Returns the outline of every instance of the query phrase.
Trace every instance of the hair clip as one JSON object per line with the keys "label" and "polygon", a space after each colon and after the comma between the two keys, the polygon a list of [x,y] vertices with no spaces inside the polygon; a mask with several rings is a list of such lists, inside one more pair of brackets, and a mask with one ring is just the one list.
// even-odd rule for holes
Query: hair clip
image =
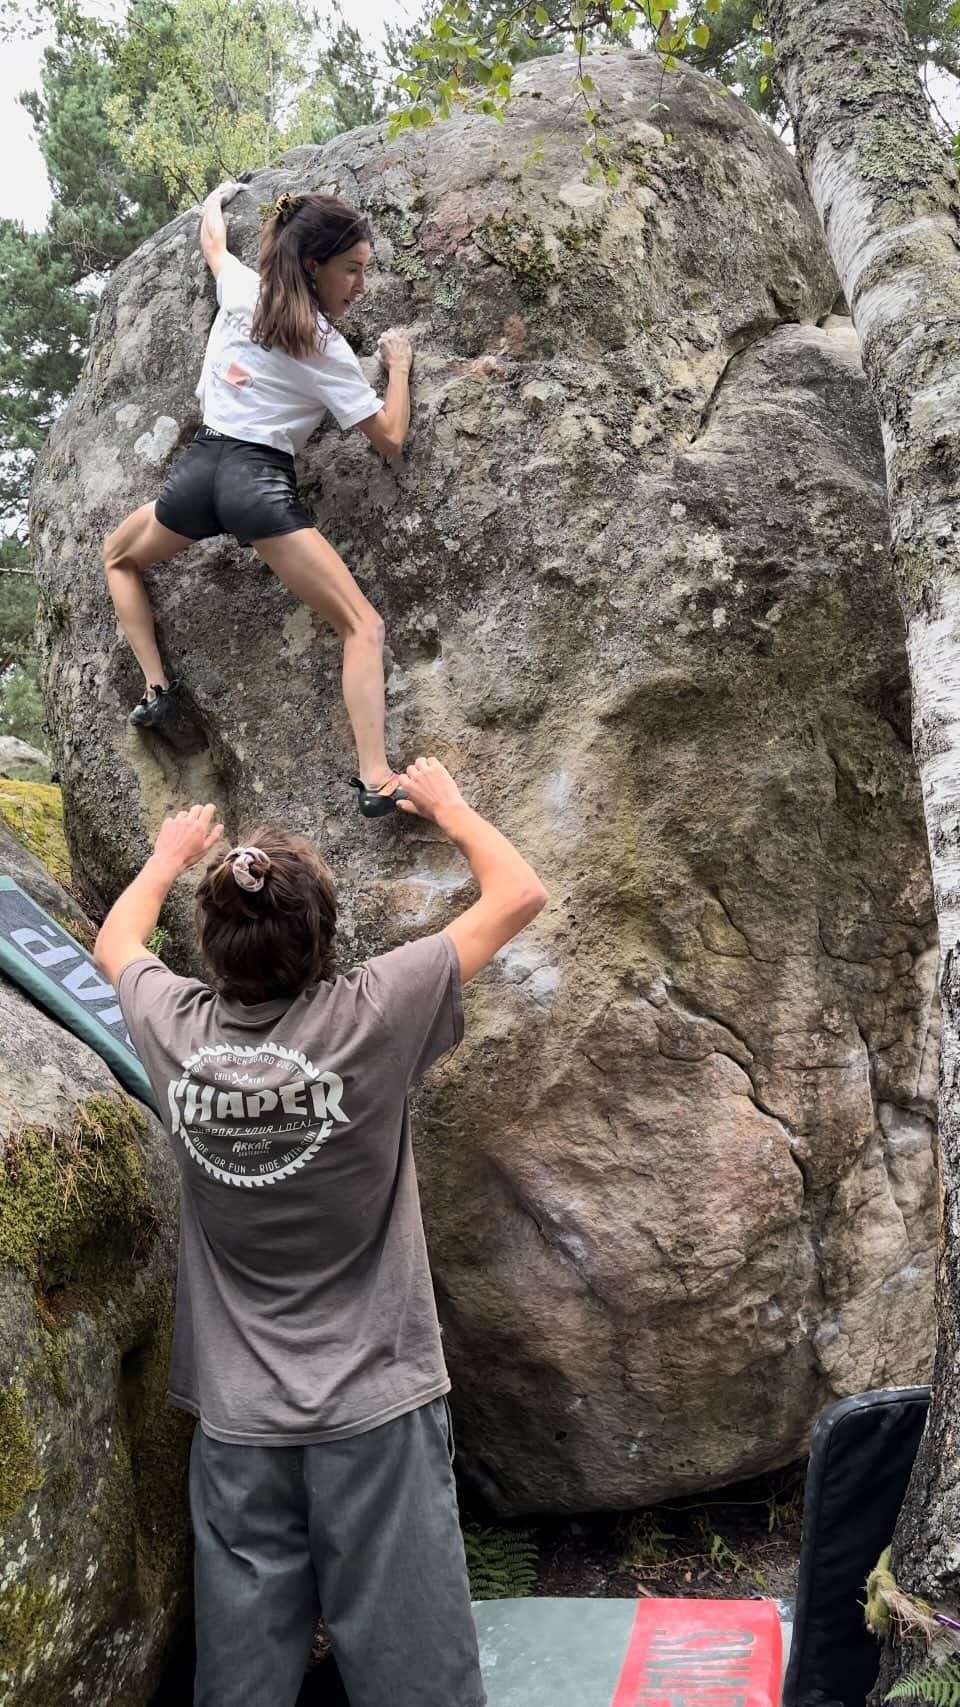
{"label": "hair clip", "polygon": [[260,849],[254,846],[234,848],[226,857],[231,863],[232,874],[237,885],[250,892],[257,892],[264,888],[264,874],[256,875],[251,870],[251,864],[255,861],[269,871],[271,864],[269,857]]}

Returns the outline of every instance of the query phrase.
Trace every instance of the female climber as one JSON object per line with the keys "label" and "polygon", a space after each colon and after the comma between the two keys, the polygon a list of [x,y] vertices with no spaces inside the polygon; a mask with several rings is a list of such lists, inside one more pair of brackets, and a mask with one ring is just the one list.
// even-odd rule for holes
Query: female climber
{"label": "female climber", "polygon": [[385,401],[367,384],[353,350],[332,324],[364,293],[371,234],[366,218],[334,196],[281,194],[263,227],[258,274],[227,251],[223,209],[244,186],[227,182],[213,191],[204,204],[200,233],[202,251],[216,281],[219,310],[210,334],[197,390],[204,423],[172,470],[156,501],[136,509],[104,542],[105,574],[119,623],[144,673],[146,691],[128,719],[134,727],[159,729],[176,714],[178,681],[168,679],[157,646],[153,616],[142,578],[146,566],[173,558],[199,539],[226,533],[253,547],[287,587],[331,624],[343,641],[343,697],[355,737],[360,777],[352,779],[363,816],[380,817],[397,809],[398,785],[384,748],[383,623],[332,546],[317,531],[298,499],[294,460],[329,409],[342,431],[356,426],[386,458],[400,454],[409,425],[411,348],[405,332],[391,329],[379,339],[379,356],[389,376]]}

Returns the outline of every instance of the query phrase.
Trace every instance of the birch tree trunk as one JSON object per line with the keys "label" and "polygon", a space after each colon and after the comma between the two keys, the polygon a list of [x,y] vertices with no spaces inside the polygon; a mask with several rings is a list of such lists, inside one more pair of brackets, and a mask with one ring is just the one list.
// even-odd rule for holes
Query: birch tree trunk
{"label": "birch tree trunk", "polygon": [[[937,1301],[939,1338],[930,1418],[897,1530],[892,1568],[900,1584],[955,1614],[960,1601],[960,507],[960,199],[952,159],[931,123],[910,50],[899,0],[767,0],[765,14],[774,47],[774,66],[793,118],[799,161],[820,218],[861,342],[864,365],[882,424],[896,580],[906,623],[914,718],[914,748],[921,780],[939,926],[944,1024],[940,1084],[940,1248]],[[919,1659],[917,1649],[890,1643],[883,1658],[882,1688]]]}

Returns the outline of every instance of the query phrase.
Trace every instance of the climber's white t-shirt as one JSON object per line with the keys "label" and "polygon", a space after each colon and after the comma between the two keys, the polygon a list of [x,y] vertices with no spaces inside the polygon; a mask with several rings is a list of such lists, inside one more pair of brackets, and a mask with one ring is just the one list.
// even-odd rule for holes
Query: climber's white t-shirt
{"label": "climber's white t-shirt", "polygon": [[217,279],[217,296],[220,307],[209,337],[197,391],[205,425],[233,438],[271,446],[294,454],[303,448],[328,409],[343,431],[376,414],[384,405],[365,379],[353,351],[341,334],[319,322],[326,336],[323,348],[308,358],[294,358],[276,349],[267,350],[251,341],[250,328],[259,293],[259,275],[228,252]]}

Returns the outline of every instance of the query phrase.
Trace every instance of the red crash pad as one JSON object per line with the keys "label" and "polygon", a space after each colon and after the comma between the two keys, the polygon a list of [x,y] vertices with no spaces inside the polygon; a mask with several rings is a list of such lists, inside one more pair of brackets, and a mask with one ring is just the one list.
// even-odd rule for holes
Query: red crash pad
{"label": "red crash pad", "polygon": [[770,1601],[656,1600],[639,1602],[617,1686],[609,1707],[775,1707],[780,1699],[782,1667],[781,1627],[776,1605]]}

